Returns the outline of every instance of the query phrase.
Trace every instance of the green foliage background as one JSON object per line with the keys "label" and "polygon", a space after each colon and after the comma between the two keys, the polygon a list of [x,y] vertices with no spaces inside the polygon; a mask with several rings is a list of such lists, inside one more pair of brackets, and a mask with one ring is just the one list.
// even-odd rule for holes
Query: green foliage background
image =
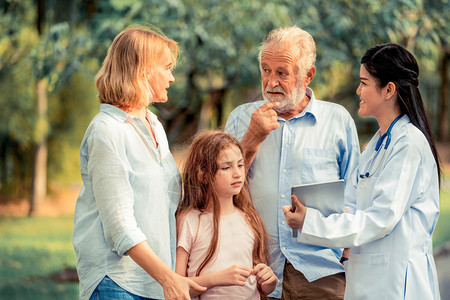
{"label": "green foliage background", "polygon": [[[182,54],[175,76],[176,80],[169,91],[169,103],[151,107],[160,116],[172,145],[182,144],[200,129],[223,126],[231,109],[239,104],[259,98],[260,82],[257,58],[258,46],[271,29],[281,26],[298,25],[311,33],[317,42],[317,72],[311,86],[319,98],[343,104],[355,118],[362,144],[376,131],[374,120],[357,117],[357,99],[355,95],[359,74],[359,59],[367,48],[379,43],[394,42],[404,45],[414,52],[421,66],[420,86],[434,130],[439,138],[450,140],[449,136],[441,136],[440,124],[450,121],[440,122],[439,115],[445,102],[444,94],[449,92],[448,66],[443,63],[450,54],[449,44],[450,22],[449,18],[450,4],[448,0],[338,0],[334,1],[262,0],[201,0],[93,0],[89,1],[77,0],[62,1],[52,0],[0,0],[0,201],[26,197],[30,191],[34,150],[42,132],[48,141],[48,182],[70,182],[79,180],[78,148],[85,130],[99,106],[94,85],[94,77],[114,37],[123,29],[133,24],[146,25],[153,24],[179,43]],[[49,107],[45,118],[38,119],[36,85],[39,80],[46,80]]]}

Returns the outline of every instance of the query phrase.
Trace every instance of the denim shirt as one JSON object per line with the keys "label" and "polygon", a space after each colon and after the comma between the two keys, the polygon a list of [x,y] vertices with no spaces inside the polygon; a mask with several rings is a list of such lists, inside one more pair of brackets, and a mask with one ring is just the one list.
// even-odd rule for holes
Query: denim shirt
{"label": "denim shirt", "polygon": [[147,110],[147,116],[154,130],[158,146],[156,146],[142,121],[109,104],[101,104],[99,114],[93,119],[86,132],[81,145],[80,152],[81,175],[83,184],[76,206],[74,220],[73,243],[78,258],[77,269],[80,282],[80,299],[88,299],[102,278],[107,275],[122,288],[137,295],[159,299],[164,299],[163,288],[126,254],[127,250],[145,240],[155,253],[170,267],[174,270],[176,247],[176,235],[174,214],[181,195],[181,178],[176,164],[170,152],[164,129],[153,113]]}
{"label": "denim shirt", "polygon": [[[359,144],[355,124],[349,113],[340,105],[315,99],[312,89],[307,88],[307,95],[312,99],[302,113],[288,120],[278,117],[279,128],[272,131],[259,148],[255,158],[249,171],[249,184],[251,193],[255,206],[265,225],[270,238],[274,242],[270,250],[271,266],[280,281],[274,292],[269,296],[280,298],[284,265],[286,259],[310,281],[345,271],[339,261],[343,250],[339,248],[330,248],[298,243],[284,217],[282,207],[290,204],[291,186],[308,183],[344,179],[346,183],[358,166],[359,156]],[[225,130],[241,141],[249,126],[252,113],[265,102],[258,101],[241,105],[231,113],[228,119]]]}

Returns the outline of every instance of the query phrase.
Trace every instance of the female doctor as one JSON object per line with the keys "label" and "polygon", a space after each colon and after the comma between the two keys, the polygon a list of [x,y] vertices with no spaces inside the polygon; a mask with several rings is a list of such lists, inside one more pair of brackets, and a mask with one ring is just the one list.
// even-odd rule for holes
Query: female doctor
{"label": "female doctor", "polygon": [[291,206],[283,207],[287,223],[294,229],[301,229],[298,239],[300,242],[330,247],[351,247],[349,261],[345,263],[347,284],[344,299],[440,299],[437,277],[432,251],[432,236],[439,214],[439,192],[440,170],[439,160],[419,91],[418,66],[414,56],[403,47],[395,44],[386,44],[373,47],[366,52],[361,61],[360,78],[361,82],[356,92],[360,97],[359,116],[375,116],[380,128],[361,154],[359,169],[346,193],[346,198],[348,213],[330,215],[326,218],[317,210],[305,207],[293,196],[294,213]]}

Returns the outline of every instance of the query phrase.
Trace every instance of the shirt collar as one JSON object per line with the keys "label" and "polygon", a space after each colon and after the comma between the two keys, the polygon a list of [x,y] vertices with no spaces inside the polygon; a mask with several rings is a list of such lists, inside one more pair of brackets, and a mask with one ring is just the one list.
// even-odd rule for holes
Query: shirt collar
{"label": "shirt collar", "polygon": [[313,122],[317,122],[317,116],[319,115],[317,110],[316,99],[313,91],[308,86],[305,91],[306,95],[310,98],[310,100],[308,104],[302,112],[292,118],[293,120],[301,118],[305,116],[309,116],[315,121]]}
{"label": "shirt collar", "polygon": [[119,108],[115,106],[110,104],[102,103],[100,106],[100,112],[102,112],[112,116],[118,120],[118,121],[123,122],[127,119],[128,115],[126,112]]}
{"label": "shirt collar", "polygon": [[[100,106],[100,112],[103,112],[108,114],[112,116],[121,122],[125,122],[125,121],[129,115],[131,118],[135,118],[135,117],[128,114],[126,112],[119,108],[115,106],[110,104],[102,103]],[[146,111],[147,117],[152,124],[154,124],[157,120],[157,119],[156,115],[151,112],[151,111],[147,109]]]}

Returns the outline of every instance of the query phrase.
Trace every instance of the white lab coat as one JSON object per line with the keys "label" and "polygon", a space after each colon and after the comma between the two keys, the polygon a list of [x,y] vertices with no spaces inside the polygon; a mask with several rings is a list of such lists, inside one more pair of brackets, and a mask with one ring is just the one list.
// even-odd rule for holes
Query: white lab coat
{"label": "white lab coat", "polygon": [[[374,136],[361,155],[359,171],[354,176],[354,184],[349,186],[350,190],[346,191],[349,213],[331,215],[326,218],[317,210],[308,207],[303,228],[300,233],[299,240],[306,243],[331,247],[351,247],[349,259],[345,264],[347,281],[345,295],[345,299],[440,299],[437,275],[432,250],[432,236],[439,214],[439,191],[437,167],[429,145],[423,134],[412,124],[407,116],[403,116],[392,129],[392,138],[381,164],[372,177],[361,179],[359,174],[364,172],[372,156],[379,137],[379,132]],[[374,163],[373,172],[382,156],[381,152]]]}

